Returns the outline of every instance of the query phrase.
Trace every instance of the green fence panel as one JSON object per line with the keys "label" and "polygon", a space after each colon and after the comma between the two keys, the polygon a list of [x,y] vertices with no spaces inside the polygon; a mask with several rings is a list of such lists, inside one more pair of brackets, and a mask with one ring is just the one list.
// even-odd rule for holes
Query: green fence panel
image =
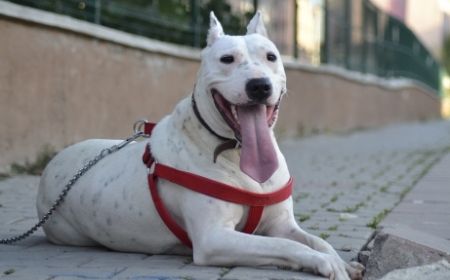
{"label": "green fence panel", "polygon": [[79,19],[92,22],[117,29],[136,34],[174,43],[198,47],[204,47],[209,19],[209,11],[214,10],[226,30],[231,33],[240,33],[244,31],[248,20],[252,13],[236,15],[231,12],[231,6],[224,0],[138,0],[131,1],[125,0],[40,0],[9,0],[12,2],[70,16]]}
{"label": "green fence panel", "polygon": [[[425,84],[439,92],[440,88],[439,70],[440,66],[411,30],[400,21],[382,12],[368,0],[315,0],[322,3],[324,8],[323,23],[325,27],[322,32],[323,40],[320,52],[321,63],[337,65],[352,70],[388,78],[399,77],[411,78]],[[246,24],[258,6],[258,0],[102,0],[9,0],[12,2],[66,15],[132,33],[169,42],[197,47],[204,47],[209,19],[209,11],[214,10],[229,34],[238,34],[245,32]],[[291,54],[297,57],[298,49],[296,28],[294,28],[294,47]],[[271,5],[272,9],[282,0],[271,0]],[[298,15],[296,13],[291,24],[299,28],[296,24]],[[234,7],[245,6],[243,10],[232,10],[231,1]],[[292,2],[292,9],[296,10],[296,1]],[[259,5],[268,4],[266,0]]]}
{"label": "green fence panel", "polygon": [[324,40],[326,45],[323,49],[323,62],[340,66],[352,70],[368,73],[387,78],[403,77],[419,81],[429,86],[438,93],[440,89],[439,69],[440,65],[412,31],[402,22],[394,17],[388,15],[377,8],[368,0],[325,0],[324,8],[326,17],[325,24],[326,31]]}

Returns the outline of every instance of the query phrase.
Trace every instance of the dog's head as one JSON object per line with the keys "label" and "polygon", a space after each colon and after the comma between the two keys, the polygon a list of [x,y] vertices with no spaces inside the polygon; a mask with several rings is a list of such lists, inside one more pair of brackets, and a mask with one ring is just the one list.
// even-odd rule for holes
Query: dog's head
{"label": "dog's head", "polygon": [[[210,17],[210,26],[207,39],[207,46],[202,52],[202,58],[195,98],[198,100],[199,110],[210,127],[218,134],[228,138],[235,138],[242,143],[241,168],[247,154],[254,161],[264,161],[263,164],[272,161],[275,156],[271,136],[271,130],[277,118],[279,102],[286,91],[286,77],[280,55],[276,47],[268,38],[260,13],[256,14],[247,26],[247,34],[243,36],[232,36],[224,34],[223,28],[212,11]],[[256,158],[249,153],[244,152],[248,147],[261,155]]]}

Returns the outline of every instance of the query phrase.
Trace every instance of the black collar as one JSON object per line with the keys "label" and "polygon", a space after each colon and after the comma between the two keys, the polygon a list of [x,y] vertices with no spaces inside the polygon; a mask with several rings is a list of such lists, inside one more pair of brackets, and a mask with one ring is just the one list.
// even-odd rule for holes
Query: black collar
{"label": "black collar", "polygon": [[193,110],[197,118],[202,125],[212,134],[218,138],[223,141],[231,140],[230,138],[224,137],[215,132],[206,122],[202,117],[199,112],[198,109],[194,95],[195,95],[193,92],[192,97],[192,104]]}
{"label": "black collar", "polygon": [[212,134],[220,140],[225,141],[224,143],[220,144],[215,148],[213,158],[214,163],[215,163],[217,158],[220,153],[226,150],[231,149],[239,148],[240,147],[240,143],[235,139],[224,137],[215,132],[205,121],[202,117],[199,111],[195,100],[194,93],[192,93],[192,106],[194,113],[201,124]]}

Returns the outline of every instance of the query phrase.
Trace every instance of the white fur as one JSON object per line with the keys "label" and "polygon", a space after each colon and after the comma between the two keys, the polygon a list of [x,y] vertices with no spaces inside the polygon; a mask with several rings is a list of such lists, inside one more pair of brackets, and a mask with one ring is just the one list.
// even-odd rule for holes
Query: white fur
{"label": "white fur", "polygon": [[[155,254],[166,253],[193,254],[194,263],[204,265],[276,265],[313,271],[333,279],[357,279],[362,267],[346,265],[328,243],[303,231],[297,224],[293,214],[292,199],[265,208],[263,216],[254,236],[238,232],[246,219],[247,207],[226,202],[189,191],[163,180],[159,184],[160,194],[170,212],[187,231],[193,243],[193,252],[182,245],[176,237],[167,229],[153,206],[146,179],[147,171],[141,159],[146,143],[150,142],[155,159],[159,162],[254,192],[264,193],[276,190],[286,183],[290,176],[285,160],[278,147],[272,132],[272,139],[278,155],[279,168],[270,179],[260,185],[239,170],[239,150],[229,150],[222,153],[214,165],[212,161],[214,148],[221,142],[201,125],[193,112],[189,97],[181,101],[172,113],[158,123],[150,140],[133,143],[102,160],[82,177],[71,190],[62,206],[44,227],[47,237],[54,243],[82,246],[99,244],[115,250]],[[207,40],[209,45],[202,51],[202,61],[194,93],[200,113],[211,128],[221,135],[232,138],[234,134],[217,111],[210,93],[211,87],[217,88],[230,103],[240,104],[248,101],[244,88],[246,80],[251,78],[268,77],[273,85],[273,94],[268,103],[275,104],[286,89],[286,78],[280,56],[273,43],[260,33],[265,30],[259,12],[249,25],[249,34],[245,36],[225,36],[219,21],[211,13],[211,26]],[[74,173],[103,149],[119,142],[118,140],[88,140],[63,150],[50,163],[42,176],[37,201],[37,207],[40,218],[57,198],[62,188]],[[231,64],[220,63],[220,57],[225,54],[231,54],[237,59]],[[273,52],[279,59],[275,62],[266,60],[267,51]]]}

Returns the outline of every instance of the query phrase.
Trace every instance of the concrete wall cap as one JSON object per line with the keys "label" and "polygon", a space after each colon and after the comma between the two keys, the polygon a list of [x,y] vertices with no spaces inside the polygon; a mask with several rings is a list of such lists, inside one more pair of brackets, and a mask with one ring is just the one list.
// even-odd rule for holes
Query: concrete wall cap
{"label": "concrete wall cap", "polygon": [[413,87],[416,88],[420,88],[422,92],[433,95],[437,99],[438,99],[436,91],[427,85],[419,81],[405,78],[383,78],[373,75],[374,74],[363,73],[346,69],[335,65],[326,65],[326,64],[319,66],[312,65],[299,62],[290,57],[283,57],[285,67],[289,69],[296,69],[302,71],[332,75],[337,77],[367,85],[372,85],[391,90],[400,90]]}

